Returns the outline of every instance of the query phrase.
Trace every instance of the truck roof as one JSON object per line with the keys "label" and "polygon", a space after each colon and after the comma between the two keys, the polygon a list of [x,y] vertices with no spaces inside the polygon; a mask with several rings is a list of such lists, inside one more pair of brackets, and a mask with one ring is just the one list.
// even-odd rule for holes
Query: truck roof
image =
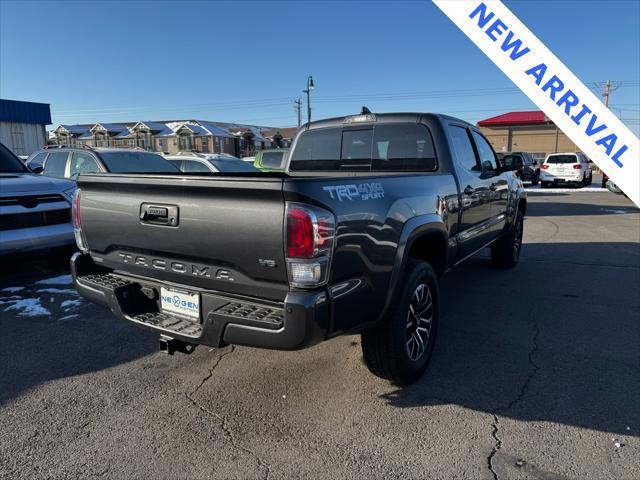
{"label": "truck roof", "polygon": [[[409,123],[413,122],[418,123],[425,117],[429,117],[434,120],[452,120],[472,127],[476,126],[458,118],[443,114],[434,113],[412,112],[377,113],[373,112],[370,114],[360,114],[337,117],[330,118],[312,122],[303,126],[302,129],[305,130],[330,127],[340,127],[346,125],[355,125],[383,123]],[[355,122],[345,122],[346,119],[358,117],[366,117],[366,115],[371,115],[375,117],[375,120],[369,121],[365,119]]]}

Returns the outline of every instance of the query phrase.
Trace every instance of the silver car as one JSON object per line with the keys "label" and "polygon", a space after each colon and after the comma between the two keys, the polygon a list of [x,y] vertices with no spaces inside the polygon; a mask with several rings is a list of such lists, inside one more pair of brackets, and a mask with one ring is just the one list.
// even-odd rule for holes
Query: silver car
{"label": "silver car", "polygon": [[6,147],[0,143],[0,255],[4,255],[71,245],[75,242],[71,217],[71,205],[75,189],[75,183],[71,181],[41,176],[34,173]]}

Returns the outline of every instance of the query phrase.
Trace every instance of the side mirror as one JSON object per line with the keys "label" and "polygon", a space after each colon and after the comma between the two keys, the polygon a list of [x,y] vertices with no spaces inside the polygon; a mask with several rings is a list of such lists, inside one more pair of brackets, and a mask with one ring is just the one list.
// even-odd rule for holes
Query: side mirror
{"label": "side mirror", "polygon": [[36,174],[40,174],[44,171],[44,167],[41,164],[33,162],[28,165],[28,166],[32,172]]}

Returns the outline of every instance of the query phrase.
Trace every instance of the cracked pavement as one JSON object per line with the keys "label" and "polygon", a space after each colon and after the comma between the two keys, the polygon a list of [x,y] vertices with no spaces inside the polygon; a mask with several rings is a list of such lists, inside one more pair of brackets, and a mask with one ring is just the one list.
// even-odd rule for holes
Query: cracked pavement
{"label": "cracked pavement", "polygon": [[[108,312],[85,301],[63,310],[60,303],[73,297],[67,290],[38,289],[33,282],[65,273],[63,268],[39,260],[11,265],[0,276],[0,300],[12,296],[37,297],[53,314],[49,317],[20,317],[0,303],[0,478],[276,478],[583,479],[640,479],[640,321],[640,213],[623,197],[607,193],[531,194],[521,263],[512,272],[493,269],[484,253],[451,272],[442,281],[442,315],[438,340],[428,372],[417,384],[401,389],[370,375],[362,363],[358,336],[344,337],[298,352],[268,351],[243,347],[199,348],[191,355],[168,356],[157,351],[157,335],[116,320]],[[2,288],[22,286],[26,289],[2,293]]]}

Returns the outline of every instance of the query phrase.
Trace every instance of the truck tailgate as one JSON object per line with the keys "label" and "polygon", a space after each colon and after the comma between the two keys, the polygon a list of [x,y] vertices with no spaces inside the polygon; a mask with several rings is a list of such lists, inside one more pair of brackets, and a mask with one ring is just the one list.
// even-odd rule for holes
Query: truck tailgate
{"label": "truck tailgate", "polygon": [[[97,263],[121,272],[153,278],[175,284],[232,293],[257,296],[273,300],[283,300],[288,290],[287,276],[284,255],[284,203],[281,178],[231,177],[189,177],[188,181],[182,176],[133,175],[101,174],[81,177],[78,183],[82,192],[80,211],[83,234],[92,256]],[[164,212],[168,218],[175,217],[171,225],[162,225]]]}

